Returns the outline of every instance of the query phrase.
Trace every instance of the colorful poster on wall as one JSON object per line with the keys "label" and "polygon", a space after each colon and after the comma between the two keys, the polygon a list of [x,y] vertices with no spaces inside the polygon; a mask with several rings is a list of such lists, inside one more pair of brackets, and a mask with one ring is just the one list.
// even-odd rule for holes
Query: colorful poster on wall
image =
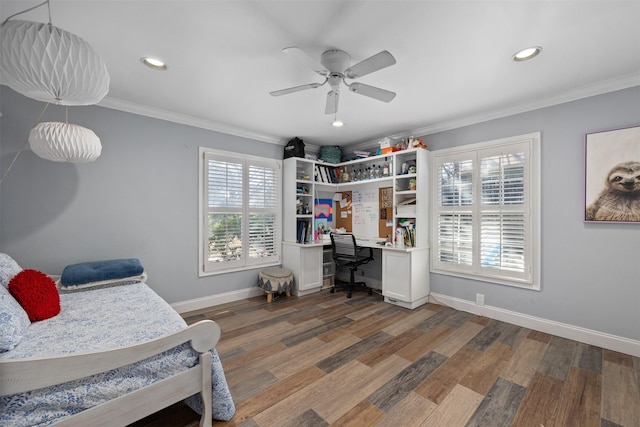
{"label": "colorful poster on wall", "polygon": [[328,221],[333,221],[333,199],[315,199],[314,216],[316,219],[321,218],[325,219]]}

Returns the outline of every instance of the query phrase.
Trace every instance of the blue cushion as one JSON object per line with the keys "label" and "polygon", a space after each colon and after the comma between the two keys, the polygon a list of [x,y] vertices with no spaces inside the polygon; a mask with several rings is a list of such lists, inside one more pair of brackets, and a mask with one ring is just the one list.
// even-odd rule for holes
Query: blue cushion
{"label": "blue cushion", "polygon": [[84,284],[92,282],[96,282],[121,279],[141,275],[145,271],[138,258],[131,258],[129,259],[116,259],[112,260],[88,262],[69,265],[64,268],[60,280],[61,286],[71,286]]}

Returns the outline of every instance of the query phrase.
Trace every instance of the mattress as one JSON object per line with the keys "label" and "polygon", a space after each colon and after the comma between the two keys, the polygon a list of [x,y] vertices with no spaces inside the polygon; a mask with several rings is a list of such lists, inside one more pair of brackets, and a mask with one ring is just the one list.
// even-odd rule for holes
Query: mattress
{"label": "mattress", "polygon": [[[186,324],[177,312],[144,283],[138,283],[71,293],[60,293],[61,313],[52,318],[33,323],[29,326],[21,342],[11,351],[0,353],[0,359],[16,359],[36,357],[45,357],[103,350],[120,347],[155,338],[185,328]],[[197,354],[186,343],[170,350],[137,363],[114,370],[54,386],[23,393],[0,397],[0,425],[21,426],[45,426],[58,420],[183,371],[198,363]],[[235,409],[217,352],[212,348],[212,403],[213,419],[227,420],[234,416]],[[186,401],[195,410],[201,413],[201,403],[198,396],[193,396]]]}

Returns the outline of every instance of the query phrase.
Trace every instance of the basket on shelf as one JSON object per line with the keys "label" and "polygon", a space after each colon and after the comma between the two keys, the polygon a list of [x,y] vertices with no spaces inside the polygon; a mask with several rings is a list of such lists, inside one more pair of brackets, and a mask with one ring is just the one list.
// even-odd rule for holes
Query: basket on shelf
{"label": "basket on shelf", "polygon": [[341,162],[341,148],[338,146],[321,146],[320,151],[320,159],[326,162],[336,164]]}

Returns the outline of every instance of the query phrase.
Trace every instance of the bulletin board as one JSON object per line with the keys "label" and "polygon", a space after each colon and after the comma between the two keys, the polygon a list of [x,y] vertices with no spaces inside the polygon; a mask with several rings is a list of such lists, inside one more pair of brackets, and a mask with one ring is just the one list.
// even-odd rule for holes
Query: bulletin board
{"label": "bulletin board", "polygon": [[383,188],[379,188],[378,205],[379,210],[378,233],[378,237],[385,238],[392,235],[393,217],[393,191],[392,187],[385,187]]}
{"label": "bulletin board", "polygon": [[346,191],[342,192],[342,201],[344,202],[336,201],[336,205],[335,209],[336,215],[336,228],[344,228],[348,232],[352,232],[352,191]]}

